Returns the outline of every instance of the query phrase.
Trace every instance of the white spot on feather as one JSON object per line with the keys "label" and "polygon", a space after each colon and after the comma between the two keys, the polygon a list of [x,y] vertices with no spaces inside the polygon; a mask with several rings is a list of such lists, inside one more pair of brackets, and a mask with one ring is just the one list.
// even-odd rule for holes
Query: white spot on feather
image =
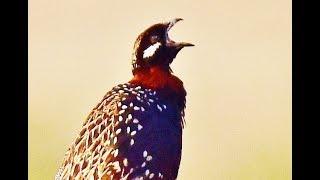
{"label": "white spot on feather", "polygon": [[134,110],[140,110],[140,107],[134,106]]}
{"label": "white spot on feather", "polygon": [[118,149],[116,149],[113,153],[115,158],[116,156],[117,158],[118,153]]}
{"label": "white spot on feather", "polygon": [[136,131],[132,131],[131,134],[131,136],[134,136],[136,133]]}
{"label": "white spot on feather", "polygon": [[146,149],[143,153],[143,157],[147,157],[147,152]]}
{"label": "white spot on feather", "polygon": [[134,143],[134,139],[131,139],[130,142],[131,147]]}
{"label": "white spot on feather", "polygon": [[113,143],[114,144],[118,143],[117,142],[117,137],[115,137]]}
{"label": "white spot on feather", "polygon": [[166,105],[163,104],[163,108],[166,109],[167,108]]}
{"label": "white spot on feather", "polygon": [[150,172],[148,168],[145,172],[145,175],[148,176]]}
{"label": "white spot on feather", "polygon": [[149,161],[153,160],[152,159],[152,156],[147,156],[146,160]]}
{"label": "white spot on feather", "polygon": [[133,123],[139,123],[139,120],[135,118],[133,121]]}
{"label": "white spot on feather", "polygon": [[117,136],[121,131],[121,128],[119,128],[116,132]]}
{"label": "white spot on feather", "polygon": [[151,173],[149,176],[150,180],[151,179],[154,177],[154,173]]}
{"label": "white spot on feather", "polygon": [[128,161],[126,157],[123,161],[124,166],[128,166]]}

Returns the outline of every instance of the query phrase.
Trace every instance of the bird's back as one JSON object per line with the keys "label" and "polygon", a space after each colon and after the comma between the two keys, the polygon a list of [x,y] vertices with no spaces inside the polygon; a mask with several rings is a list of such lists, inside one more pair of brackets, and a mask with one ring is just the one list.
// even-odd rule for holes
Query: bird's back
{"label": "bird's back", "polygon": [[141,33],[136,40],[132,56],[132,69],[133,77],[128,83],[119,85],[115,87],[105,95],[101,101],[92,111],[83,125],[79,135],[68,150],[63,163],[55,178],[58,179],[154,179],[164,179],[171,180],[176,179],[178,172],[181,157],[182,139],[182,130],[184,122],[184,113],[186,92],[180,79],[172,74],[171,64],[178,53],[182,48],[195,45],[190,43],[182,42],[176,42],[169,38],[168,31],[182,18],[176,18],[168,22],[157,23],[151,26]]}
{"label": "bird's back", "polygon": [[146,179],[150,178],[159,179],[176,179],[180,163],[182,143],[182,134],[183,110],[164,95],[163,91],[158,91],[146,88],[130,83],[118,85],[108,92],[97,106],[92,111],[83,125],[78,137],[68,150],[64,160],[60,169],[56,176],[56,179]]}

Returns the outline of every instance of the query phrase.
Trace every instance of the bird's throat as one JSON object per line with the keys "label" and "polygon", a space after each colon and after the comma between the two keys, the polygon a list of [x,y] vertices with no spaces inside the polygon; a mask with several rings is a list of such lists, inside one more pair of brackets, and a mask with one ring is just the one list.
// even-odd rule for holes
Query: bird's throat
{"label": "bird's throat", "polygon": [[156,90],[163,90],[167,89],[168,91],[169,92],[173,92],[179,95],[185,96],[186,92],[183,86],[183,82],[177,77],[173,75],[170,71],[170,69],[159,66],[143,69],[135,73],[134,76],[130,82],[131,83],[138,84],[151,89]]}

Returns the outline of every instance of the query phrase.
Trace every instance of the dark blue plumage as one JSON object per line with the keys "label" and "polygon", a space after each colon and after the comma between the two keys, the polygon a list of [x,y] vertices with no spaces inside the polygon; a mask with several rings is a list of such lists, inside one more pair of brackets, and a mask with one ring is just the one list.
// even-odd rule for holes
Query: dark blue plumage
{"label": "dark blue plumage", "polygon": [[[146,175],[146,171],[149,170],[149,174],[153,174],[157,175],[161,174],[168,179],[175,179],[180,162],[182,141],[182,128],[180,124],[182,119],[181,114],[181,110],[177,109],[176,105],[164,98],[160,92],[142,88],[136,93],[131,93],[130,88],[134,89],[141,86],[128,85],[129,89],[124,91],[129,94],[122,104],[128,107],[126,111],[123,115],[123,119],[127,118],[130,113],[132,116],[132,123],[128,124],[124,123],[119,123],[119,128],[127,130],[130,126],[130,132],[134,131],[138,132],[133,136],[134,144],[130,146],[131,137],[121,134],[120,135],[118,140],[123,143],[119,144],[119,157],[123,157],[128,159],[128,166],[124,172],[130,172],[130,168],[135,168],[131,175],[129,175],[129,180],[133,177],[139,177],[143,174]],[[146,151],[148,155],[147,157],[152,157],[152,159],[148,161],[142,154]],[[142,129],[138,131],[138,125],[142,125]],[[134,123],[135,118],[138,122]],[[145,167],[142,163],[146,163]],[[130,103],[133,106],[130,108]]]}

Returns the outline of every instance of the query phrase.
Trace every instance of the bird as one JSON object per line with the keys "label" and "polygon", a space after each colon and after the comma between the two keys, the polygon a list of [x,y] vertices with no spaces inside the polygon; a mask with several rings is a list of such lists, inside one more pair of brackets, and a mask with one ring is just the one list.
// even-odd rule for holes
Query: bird
{"label": "bird", "polygon": [[181,159],[182,145],[182,133],[185,123],[186,91],[182,81],[178,77],[174,75],[170,65],[173,61],[180,50],[186,47],[195,45],[185,42],[176,42],[169,38],[168,32],[175,24],[184,19],[180,18],[175,18],[168,21],[155,24],[149,27],[139,35],[134,44],[132,56],[131,60],[133,77],[126,82],[115,86],[103,96],[102,100],[94,107],[85,120],[78,135],[66,152],[62,163],[55,176],[55,180],[70,180],[83,179],[95,180],[100,179],[105,180],[116,179],[127,180],[160,179],[173,180],[177,178]]}

